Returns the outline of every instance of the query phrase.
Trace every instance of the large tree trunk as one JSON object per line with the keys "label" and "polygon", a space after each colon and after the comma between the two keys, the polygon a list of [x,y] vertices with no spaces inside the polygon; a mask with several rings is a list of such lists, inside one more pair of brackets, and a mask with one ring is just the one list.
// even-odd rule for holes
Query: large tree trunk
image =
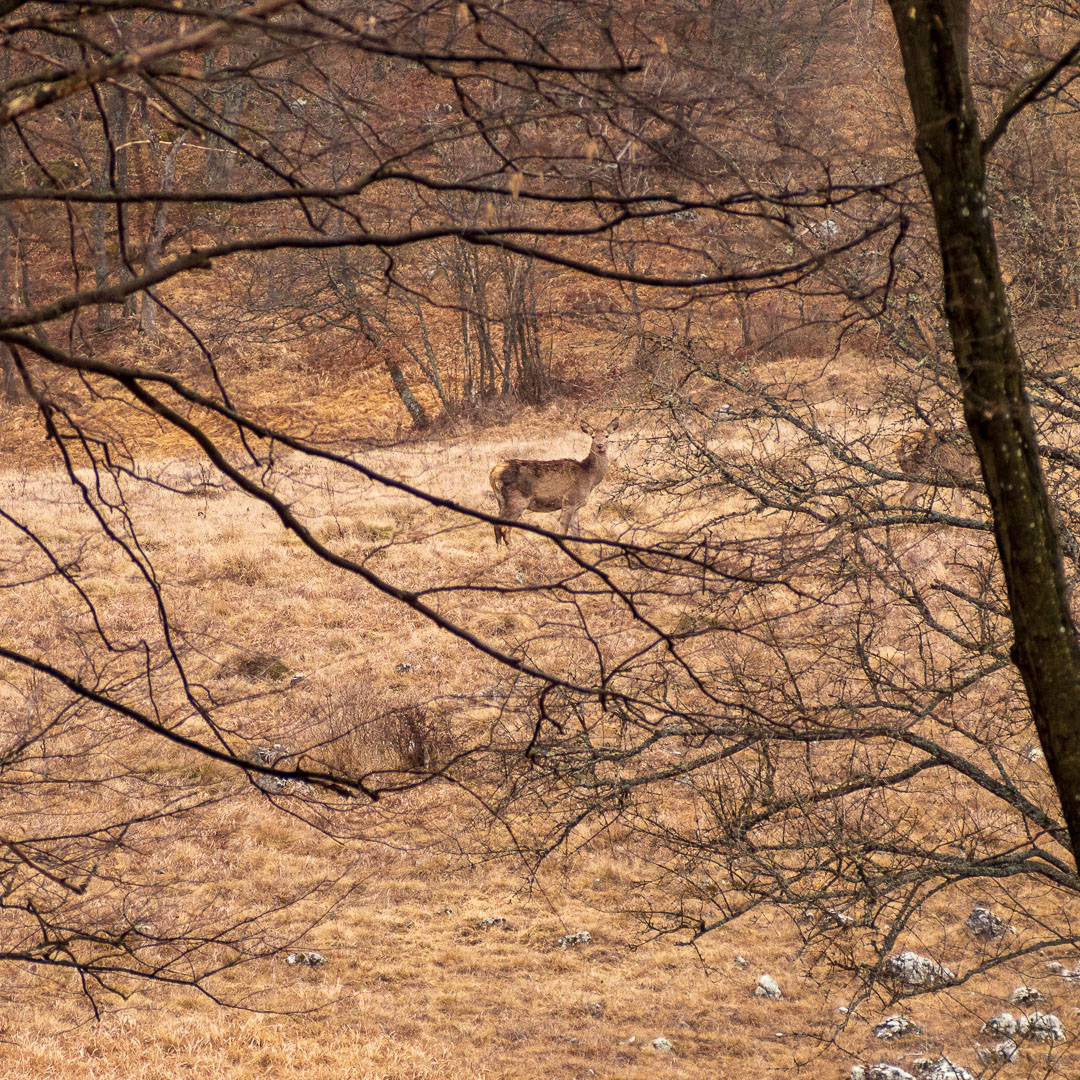
{"label": "large tree trunk", "polygon": [[1041,468],[1020,360],[1010,321],[986,197],[983,151],[969,82],[967,53],[968,5],[965,0],[890,0],[916,125],[916,147],[931,196],[944,271],[945,310],[962,387],[965,417],[981,462],[1014,625],[1013,657],[1023,679],[1046,758],[1060,796],[1074,852],[1080,852],[1080,649],[1067,601],[1059,541]]}

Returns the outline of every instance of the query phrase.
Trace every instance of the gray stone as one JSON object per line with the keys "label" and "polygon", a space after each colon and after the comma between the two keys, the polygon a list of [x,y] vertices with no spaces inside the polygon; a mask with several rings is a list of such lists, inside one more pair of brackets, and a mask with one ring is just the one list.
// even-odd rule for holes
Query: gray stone
{"label": "gray stone", "polygon": [[759,978],[758,983],[754,991],[755,996],[776,1000],[782,998],[782,992],[776,981],[769,974],[762,974]]}
{"label": "gray stone", "polygon": [[1033,1004],[1043,999],[1042,993],[1036,988],[1025,986],[1019,986],[1010,995],[1009,999],[1010,1003],[1022,1005],[1026,1005]]}
{"label": "gray stone", "polygon": [[879,1039],[889,1040],[902,1037],[909,1034],[921,1034],[923,1030],[908,1018],[901,1015],[893,1015],[876,1025],[872,1031],[873,1035]]}
{"label": "gray stone", "polygon": [[659,1037],[653,1040],[652,1045],[654,1049],[660,1052],[674,1052],[674,1046],[672,1042],[665,1037]]}
{"label": "gray stone", "polygon": [[1018,1053],[1017,1043],[1011,1037],[1001,1041],[991,1048],[980,1048],[976,1055],[980,1063],[985,1066],[1011,1063],[1016,1060]]}
{"label": "gray stone", "polygon": [[1064,1028],[1059,1018],[1055,1015],[1034,1011],[1027,1018],[1027,1038],[1037,1042],[1064,1041],[1066,1037]]}
{"label": "gray stone", "polygon": [[1064,1041],[1066,1037],[1062,1023],[1056,1015],[1036,1011],[1027,1016],[1013,1017],[1011,1013],[1001,1013],[991,1018],[983,1027],[984,1031],[1011,1039],[1029,1039],[1036,1042]]}
{"label": "gray stone", "polygon": [[921,1059],[915,1062],[916,1071],[921,1080],[974,1080],[973,1075],[965,1068],[954,1063],[942,1054],[936,1061],[928,1059]]}
{"label": "gray stone", "polygon": [[853,1066],[849,1074],[849,1080],[917,1080],[914,1076],[897,1066],[885,1063],[880,1063],[866,1068],[859,1065]]}
{"label": "gray stone", "polygon": [[561,948],[565,950],[580,945],[588,945],[592,943],[592,938],[590,932],[586,931],[578,931],[559,938],[556,944]]}
{"label": "gray stone", "polygon": [[[278,777],[262,773],[250,773],[249,776],[256,787],[270,794],[289,795],[304,795],[313,793],[311,786],[305,782],[286,777]],[[286,759],[290,757],[290,751],[280,743],[269,746],[257,746],[248,756],[248,761],[257,765],[275,767],[285,761],[284,768],[291,768]]]}
{"label": "gray stone", "polygon": [[992,913],[986,906],[976,905],[963,924],[973,935],[981,940],[988,941],[998,940],[1015,931],[1013,927]]}
{"label": "gray stone", "polygon": [[287,955],[286,962],[291,965],[309,966],[314,968],[323,965],[326,961],[323,955],[314,951],[293,952]]}
{"label": "gray stone", "polygon": [[884,966],[886,974],[898,981],[910,986],[920,986],[933,987],[946,985],[954,981],[955,975],[951,970],[927,957],[922,956],[912,951],[906,951],[887,959]]}
{"label": "gray stone", "polygon": [[502,929],[509,929],[509,925],[507,921],[504,917],[486,917],[480,919],[477,924],[478,929],[491,929],[495,928]]}
{"label": "gray stone", "polygon": [[1023,1016],[1015,1017],[1010,1012],[1004,1012],[994,1016],[984,1024],[982,1030],[988,1033],[1009,1038],[1018,1038],[1026,1035],[1028,1024],[1027,1018]]}

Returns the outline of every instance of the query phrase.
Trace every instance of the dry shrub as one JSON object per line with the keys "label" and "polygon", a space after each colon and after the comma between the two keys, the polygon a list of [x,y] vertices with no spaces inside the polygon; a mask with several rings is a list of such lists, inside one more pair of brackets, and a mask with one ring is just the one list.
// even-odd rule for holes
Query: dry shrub
{"label": "dry shrub", "polygon": [[262,681],[279,682],[292,671],[279,657],[261,653],[236,652],[231,658],[222,665],[223,672],[228,675],[235,675],[252,682]]}
{"label": "dry shrub", "polygon": [[806,305],[785,304],[779,296],[769,296],[757,304],[752,311],[744,309],[741,318],[743,344],[735,351],[748,359],[754,357],[766,360],[777,360],[828,355],[833,349],[838,328],[836,318],[823,308],[813,311]]}
{"label": "dry shrub", "polygon": [[268,568],[265,556],[259,552],[235,552],[221,558],[208,574],[209,580],[222,580],[248,587],[267,583],[272,578],[272,571]]}
{"label": "dry shrub", "polygon": [[438,770],[453,754],[453,738],[448,717],[428,702],[423,702],[416,693],[395,694],[391,705],[384,695],[370,688],[372,680],[368,679],[364,687],[337,688],[327,695],[318,723],[319,745],[313,753],[328,768],[348,776],[361,776],[376,772],[418,772]]}

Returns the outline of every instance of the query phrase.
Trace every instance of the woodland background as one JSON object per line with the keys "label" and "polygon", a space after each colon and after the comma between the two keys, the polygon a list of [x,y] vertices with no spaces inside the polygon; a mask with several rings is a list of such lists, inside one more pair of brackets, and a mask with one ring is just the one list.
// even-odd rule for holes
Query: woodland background
{"label": "woodland background", "polygon": [[[0,529],[0,946],[4,1076],[724,1076],[840,1076],[884,1062],[929,1076],[1070,1077],[1079,1069],[1078,891],[1065,770],[1080,732],[1034,724],[994,529],[1002,521],[995,486],[935,474],[914,485],[896,460],[896,441],[931,424],[974,460],[940,253],[892,12],[871,0],[445,3],[25,3],[0,1]],[[1071,4],[944,0],[910,5],[913,19],[970,20],[967,71],[986,161],[977,216],[991,223],[1052,525],[1061,596],[1071,606],[1078,568],[1080,198],[1076,82],[1080,21]],[[568,541],[534,515],[496,552],[487,474],[500,458],[583,456],[580,424],[620,419],[611,469],[583,512],[584,537]],[[1058,1016],[1063,1039],[1025,1038],[985,1022],[1005,1011]],[[910,950],[949,972],[911,986],[888,961]],[[922,1030],[887,1042],[872,1027],[900,1013]],[[965,921],[977,904],[1001,920],[979,934]],[[762,973],[781,984],[779,1001],[753,995]]]}

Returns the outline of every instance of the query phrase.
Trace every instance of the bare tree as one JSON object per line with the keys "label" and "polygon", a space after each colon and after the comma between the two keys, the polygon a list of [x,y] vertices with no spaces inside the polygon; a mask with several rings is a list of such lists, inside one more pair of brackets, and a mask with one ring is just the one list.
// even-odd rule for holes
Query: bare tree
{"label": "bare tree", "polygon": [[[234,923],[210,913],[168,937],[146,931],[184,907],[181,889],[161,895],[162,913],[108,924],[81,899],[94,875],[130,890],[125,844],[152,826],[182,832],[208,799],[239,797],[224,781],[160,790],[130,767],[121,779],[146,791],[138,815],[116,803],[107,759],[93,752],[115,724],[215,769],[336,838],[377,832],[376,800],[432,783],[468,793],[537,872],[555,853],[610,841],[635,869],[631,907],[646,932],[691,944],[768,906],[792,914],[807,961],[849,970],[852,1008],[939,985],[897,987],[889,957],[916,938],[941,954],[953,985],[972,986],[1076,942],[1070,919],[1043,915],[1075,906],[1077,649],[1062,551],[1075,527],[1077,379],[1053,357],[1068,327],[1036,337],[1046,289],[1021,310],[1034,343],[1027,389],[995,251],[990,198],[1019,198],[1007,169],[988,188],[983,164],[1028,110],[1070,90],[1069,18],[1039,39],[1046,66],[1016,83],[969,85],[967,8],[957,0],[894,6],[929,208],[894,96],[901,73],[881,48],[872,69],[885,85],[856,153],[841,65],[866,59],[866,17],[839,5],[604,7],[602,16],[556,4],[375,6],[363,24],[280,0],[234,10],[134,11],[118,52],[111,5],[83,5],[77,59],[50,20],[17,21],[0,120],[26,157],[6,160],[7,222],[34,222],[12,264],[27,284],[0,324],[64,499],[3,506],[13,556],[1,569],[7,597],[46,597],[47,645],[29,632],[0,646],[11,696],[28,703],[5,738],[20,798],[56,809],[56,774],[93,785],[90,828],[11,831],[2,839],[21,961],[69,965],[90,979],[182,979],[209,988],[219,967],[282,947],[278,907]],[[505,571],[431,539],[484,533],[496,523],[447,472],[417,477],[368,455],[309,408],[329,371],[386,369],[414,420],[509,395],[540,402],[549,388],[548,350],[571,354],[587,335],[596,358],[630,348],[647,378],[597,539],[577,540],[524,521],[545,561]],[[321,566],[384,599],[389,616],[434,627],[497,683],[407,707],[315,699],[288,662],[240,640],[223,642],[147,508],[179,520],[228,496],[262,508]],[[969,517],[907,508],[895,440],[928,418],[965,417],[986,485],[971,484]],[[127,344],[91,357],[74,344],[79,312],[138,297],[185,362]],[[149,148],[123,170],[109,108],[75,108],[98,94],[139,96]],[[954,915],[975,891],[1018,930],[972,958]],[[276,398],[257,401],[251,370],[274,353],[302,353]],[[93,163],[90,185],[59,179],[51,153],[61,138]],[[288,744],[242,711],[260,679]],[[117,571],[131,573],[140,611],[85,582]],[[215,571],[222,582],[263,581],[267,570],[238,552]],[[407,505],[390,527],[347,515],[383,495]],[[177,476],[146,448],[149,431],[201,467]],[[1035,275],[1066,296],[1072,262],[1063,254]],[[473,606],[480,597],[503,612],[494,632]],[[1019,232],[1005,259],[1020,262],[1033,237]],[[56,528],[61,505],[81,523],[71,536]],[[167,223],[190,240],[186,251],[164,245]],[[498,715],[478,725],[474,712],[495,697]],[[141,262],[128,248],[131,235],[148,237]],[[380,753],[358,753],[370,729]]]}

